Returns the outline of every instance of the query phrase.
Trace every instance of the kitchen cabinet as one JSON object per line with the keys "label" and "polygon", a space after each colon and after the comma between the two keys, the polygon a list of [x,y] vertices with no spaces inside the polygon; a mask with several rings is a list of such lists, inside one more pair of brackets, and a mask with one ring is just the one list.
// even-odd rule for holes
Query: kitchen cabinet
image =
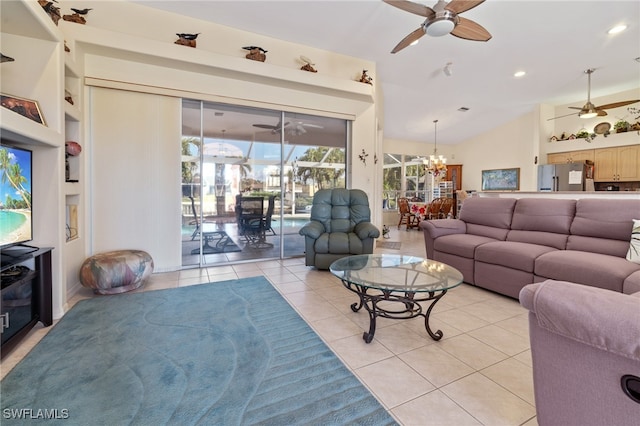
{"label": "kitchen cabinet", "polygon": [[549,154],[547,156],[547,164],[560,164],[576,162],[589,161],[594,161],[595,157],[593,148],[588,150],[581,150],[564,152]]}
{"label": "kitchen cabinet", "polygon": [[597,182],[636,181],[640,181],[640,145],[631,145],[629,146],[623,146],[599,149],[594,150],[594,157],[595,169],[594,180]]}

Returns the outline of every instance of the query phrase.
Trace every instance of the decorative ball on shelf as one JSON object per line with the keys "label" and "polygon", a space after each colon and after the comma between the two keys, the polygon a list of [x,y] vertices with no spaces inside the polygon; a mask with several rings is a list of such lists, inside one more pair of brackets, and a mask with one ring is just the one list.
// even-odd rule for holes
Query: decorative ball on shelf
{"label": "decorative ball on shelf", "polygon": [[72,156],[77,156],[81,153],[82,149],[80,144],[74,141],[69,141],[65,142],[65,151],[67,155]]}

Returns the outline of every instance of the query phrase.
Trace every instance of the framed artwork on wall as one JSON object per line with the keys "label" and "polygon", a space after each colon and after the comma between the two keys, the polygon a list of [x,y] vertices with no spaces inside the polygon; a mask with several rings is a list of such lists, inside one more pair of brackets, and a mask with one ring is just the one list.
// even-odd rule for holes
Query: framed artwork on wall
{"label": "framed artwork on wall", "polygon": [[519,190],[520,168],[512,168],[508,169],[502,169],[482,170],[482,191],[515,191]]}
{"label": "framed artwork on wall", "polygon": [[1,106],[17,113],[25,117],[44,125],[46,124],[37,101],[26,99],[4,94],[0,94],[0,102]]}

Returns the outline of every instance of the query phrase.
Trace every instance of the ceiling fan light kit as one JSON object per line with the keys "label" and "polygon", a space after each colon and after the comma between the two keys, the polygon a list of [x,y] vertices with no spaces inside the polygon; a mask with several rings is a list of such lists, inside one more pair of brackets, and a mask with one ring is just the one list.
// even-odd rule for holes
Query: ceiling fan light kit
{"label": "ceiling fan light kit", "polygon": [[419,28],[410,33],[395,46],[391,53],[396,53],[405,48],[415,44],[420,38],[426,34],[435,37],[439,37],[449,34],[462,39],[477,41],[488,41],[492,36],[485,28],[473,21],[458,15],[475,7],[484,2],[484,0],[471,1],[469,0],[453,0],[448,3],[443,0],[438,0],[433,8],[412,1],[400,0],[382,0],[385,2],[404,11],[412,13],[426,18]]}
{"label": "ceiling fan light kit", "polygon": [[438,37],[450,34],[458,23],[459,21],[456,15],[451,12],[445,9],[444,11],[436,13],[435,17],[427,23],[426,22],[424,27],[426,34],[434,37]]}

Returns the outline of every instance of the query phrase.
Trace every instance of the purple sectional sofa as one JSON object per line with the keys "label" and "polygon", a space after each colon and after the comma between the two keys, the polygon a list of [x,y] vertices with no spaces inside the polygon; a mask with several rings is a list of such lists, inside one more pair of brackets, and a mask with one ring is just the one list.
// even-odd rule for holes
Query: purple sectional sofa
{"label": "purple sectional sofa", "polygon": [[420,226],[424,233],[427,258],[444,262],[460,270],[463,274],[465,282],[516,298],[525,285],[550,279],[598,287],[629,294],[640,291],[640,265],[626,260],[634,219],[640,219],[640,200],[602,199],[563,199],[474,197],[465,200],[458,219],[444,219],[421,221]]}

